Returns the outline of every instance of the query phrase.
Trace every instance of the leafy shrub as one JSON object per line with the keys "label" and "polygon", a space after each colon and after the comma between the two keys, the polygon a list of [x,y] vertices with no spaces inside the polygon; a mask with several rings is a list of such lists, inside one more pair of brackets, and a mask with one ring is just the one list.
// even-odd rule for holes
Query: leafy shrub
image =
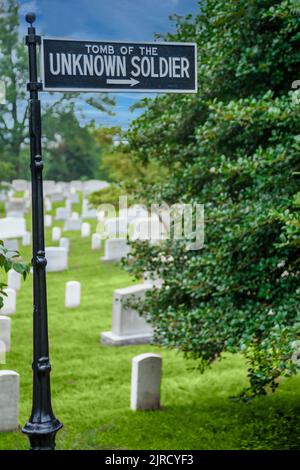
{"label": "leafy shrub", "polygon": [[[142,242],[133,243],[135,258],[127,261],[127,269],[139,277],[145,270],[163,279],[163,287],[150,292],[140,309],[147,312],[155,330],[156,340],[165,346],[175,348],[200,361],[201,367],[212,362],[225,351],[241,351],[246,355],[249,366],[250,394],[263,394],[276,388],[281,376],[288,376],[297,370],[291,359],[293,349],[292,342],[300,337],[299,286],[299,215],[295,208],[295,198],[299,198],[300,142],[299,102],[294,97],[291,85],[299,77],[300,41],[299,16],[295,15],[292,1],[264,0],[238,0],[234,2],[223,0],[207,0],[195,17],[177,18],[176,33],[167,35],[166,40],[183,41],[196,41],[198,45],[198,62],[199,90],[197,95],[165,95],[144,102],[145,112],[132,125],[127,136],[131,150],[142,165],[154,160],[169,171],[164,180],[152,185],[144,184],[137,195],[150,203],[155,202],[205,204],[205,247],[200,251],[186,251],[184,241],[167,241],[155,246]],[[169,261],[162,264],[162,256]]]}

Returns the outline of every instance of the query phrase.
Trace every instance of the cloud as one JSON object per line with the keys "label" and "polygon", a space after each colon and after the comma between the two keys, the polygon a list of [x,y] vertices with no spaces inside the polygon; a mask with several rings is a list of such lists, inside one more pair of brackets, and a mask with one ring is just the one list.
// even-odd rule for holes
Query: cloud
{"label": "cloud", "polygon": [[37,13],[39,10],[39,8],[36,0],[29,0],[24,3],[20,4],[20,6],[19,11],[20,15],[24,16],[27,14],[25,13],[33,12]]}
{"label": "cloud", "polygon": [[[43,34],[51,36],[106,40],[152,41],[156,32],[163,34],[174,29],[168,18],[171,14],[176,13],[182,15],[199,11],[198,0],[100,0],[18,0],[21,6],[20,29],[20,36],[24,36],[28,25],[25,23],[24,16],[28,11],[34,11],[38,13],[36,25],[38,34]],[[130,121],[142,112],[141,110],[129,111],[131,105],[145,97],[154,98],[155,94],[131,93],[117,93],[116,98],[117,105],[115,109],[117,115],[111,117],[98,112],[89,111],[85,122],[93,117],[100,126],[103,121],[107,125],[121,125],[127,128]],[[50,101],[54,98],[43,95],[43,101]]]}

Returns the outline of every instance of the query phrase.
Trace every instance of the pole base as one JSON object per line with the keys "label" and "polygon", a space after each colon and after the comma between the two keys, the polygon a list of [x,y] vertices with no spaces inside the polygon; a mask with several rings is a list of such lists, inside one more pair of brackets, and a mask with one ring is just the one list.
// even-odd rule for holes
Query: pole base
{"label": "pole base", "polygon": [[27,422],[25,426],[22,428],[22,432],[28,436],[30,443],[30,450],[55,450],[55,439],[56,433],[64,426],[57,419],[53,419],[55,420],[43,423],[37,423]]}

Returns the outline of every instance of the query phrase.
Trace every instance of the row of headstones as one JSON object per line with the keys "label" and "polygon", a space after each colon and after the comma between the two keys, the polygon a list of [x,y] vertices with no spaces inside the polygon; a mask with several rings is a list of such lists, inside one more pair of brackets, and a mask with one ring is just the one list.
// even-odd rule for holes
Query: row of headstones
{"label": "row of headstones", "polygon": [[[133,411],[140,410],[156,410],[161,407],[160,392],[161,387],[162,359],[160,355],[148,353],[135,356],[132,360],[131,385],[130,407]],[[0,370],[0,432],[7,432],[17,430],[19,423],[19,374],[14,371],[8,370]]]}
{"label": "row of headstones", "polygon": [[[6,316],[16,314],[16,306],[17,292],[21,287],[21,275],[12,269],[8,273],[7,286],[4,290],[3,305],[0,311],[0,345],[4,345],[4,352],[8,352],[10,350],[11,340],[11,320]],[[59,270],[60,267],[67,268],[67,255],[63,260],[63,267],[62,264],[62,254],[66,254],[69,249],[69,239],[60,239],[62,247],[52,247],[46,248],[46,255],[48,258],[48,265],[49,271],[54,270],[54,271]],[[81,291],[81,286],[80,282],[74,281],[70,281],[66,283],[65,296],[65,308],[75,308],[80,305]],[[58,255],[56,250],[60,250]],[[12,248],[17,250],[17,247]]]}
{"label": "row of headstones", "polygon": [[[153,335],[153,331],[151,326],[143,316],[139,315],[135,309],[128,303],[143,299],[147,291],[155,286],[159,289],[160,281],[147,281],[137,285],[115,290],[113,294],[112,321],[112,330],[101,334],[102,342],[105,344],[115,345],[138,344],[143,344],[151,341]],[[6,316],[15,314],[16,310],[16,292],[21,288],[21,276],[12,269],[8,274],[8,286],[5,290],[4,304],[0,311],[1,328],[0,329],[0,338],[5,344],[8,352],[10,348],[10,319]],[[81,296],[81,284],[77,281],[67,281],[65,291],[65,306],[68,308],[74,308],[79,307]]]}
{"label": "row of headstones", "polygon": [[[144,317],[139,315],[133,307],[129,306],[129,302],[133,300],[136,301],[143,298],[148,290],[154,287],[160,288],[161,282],[159,279],[155,281],[147,279],[146,275],[144,283],[124,288],[115,290],[113,294],[112,323],[112,330],[101,334],[102,343],[119,346],[129,344],[144,344],[150,342],[153,336],[153,331],[151,326]],[[6,345],[6,351],[10,351],[11,322],[7,315],[13,315],[16,311],[16,292],[21,288],[21,275],[13,270],[10,270],[8,274],[8,288],[5,289],[4,305],[0,311],[0,340]],[[77,281],[67,281],[65,291],[65,308],[76,308],[80,306],[81,296],[81,284]]]}
{"label": "row of headstones", "polygon": [[[48,212],[52,210],[52,202],[60,202],[65,201],[65,206],[56,208],[56,220],[61,220],[66,221],[70,219],[73,220],[73,219],[77,220],[79,218],[79,214],[75,212],[72,212],[72,205],[80,202],[78,193],[72,193],[68,194],[62,193],[59,198],[55,193],[44,198],[44,204],[45,212]],[[25,213],[27,213],[30,207],[31,200],[30,194],[24,193],[24,197],[15,197],[12,195],[7,195],[5,205],[6,217],[24,217]],[[82,202],[82,212],[81,217],[86,219],[89,218],[97,218],[97,210],[90,208],[88,200],[85,197]]]}
{"label": "row of headstones", "polygon": [[[113,305],[113,323],[112,332],[107,332],[102,334],[102,341],[106,344],[120,345],[131,344],[139,344],[148,343],[152,337],[152,330],[150,326],[143,317],[139,316],[137,312],[132,308],[127,306],[127,302],[134,297],[135,300],[143,297],[148,289],[151,289],[155,285],[160,286],[159,282],[149,281],[146,276],[145,283],[127,288],[123,289],[118,289],[114,292]],[[131,400],[131,409],[136,410],[158,409],[160,405],[161,363],[161,356],[150,354],[143,354],[132,359]],[[3,418],[0,425],[0,430],[4,431],[12,430],[17,427],[18,417],[19,377],[16,372],[10,371],[3,371],[2,376],[0,373],[0,414]],[[73,281],[66,284],[66,306],[73,308],[79,305],[80,301],[80,283]],[[7,341],[10,341],[10,318],[7,322],[3,316],[2,326],[5,322],[5,328],[0,328],[0,332],[6,329],[8,338]],[[10,388],[9,394],[10,398],[9,404],[3,399],[2,395],[7,393],[9,386]],[[1,409],[2,405],[6,411]]]}
{"label": "row of headstones", "polygon": [[[90,208],[88,200],[86,198],[90,193],[106,188],[109,184],[104,181],[92,180],[87,182],[75,181],[69,183],[49,181],[44,181],[44,204],[46,213],[52,210],[52,202],[60,202],[65,201],[65,207],[57,208],[57,220],[66,220],[76,218],[75,214],[71,214],[72,205],[81,202],[77,191],[81,191],[84,197],[82,204],[82,218],[97,218],[97,210]],[[30,185],[24,180],[17,180],[17,185],[14,181],[12,185],[0,190],[1,200],[5,201],[6,217],[24,217],[24,214],[29,210],[31,203]],[[18,191],[23,192],[23,197],[14,197],[14,191]]]}
{"label": "row of headstones", "polygon": [[100,210],[98,211],[89,207],[88,201],[84,198],[82,209],[82,217],[80,218],[78,212],[72,212],[72,204],[68,199],[65,206],[56,208],[55,220],[64,221],[64,230],[80,230],[80,226],[82,218],[92,218],[97,219],[103,226],[102,228],[109,238],[113,237],[126,238],[128,234],[131,239],[154,240],[159,240],[167,238],[171,222],[170,215],[166,212],[160,212],[161,221],[157,214],[153,214],[149,215],[146,209],[139,205],[135,205],[126,209],[120,209],[118,217],[110,215],[105,215],[105,212]]}
{"label": "row of headstones", "polygon": [[[17,373],[12,371],[6,371],[0,370],[0,430],[13,429],[18,418],[19,383],[19,377]],[[21,275],[14,270],[10,270],[8,273],[7,287],[4,291],[6,295],[3,299],[4,303],[2,308],[0,310],[0,363],[5,363],[5,354],[11,350],[11,319],[8,315],[13,315],[16,311],[16,293],[21,287]]]}
{"label": "row of headstones", "polygon": [[[68,256],[70,248],[70,242],[69,238],[63,237],[61,239],[61,229],[58,227],[53,227],[52,232],[52,241],[59,241],[59,246],[46,247],[45,251],[45,255],[47,260],[47,266],[46,268],[47,272],[58,272],[66,270],[68,267]],[[101,247],[101,238],[98,233],[93,233],[91,241],[91,250],[99,250]],[[90,224],[83,224],[82,235],[84,237],[88,237],[90,234]]]}
{"label": "row of headstones", "polygon": [[[61,229],[58,227],[53,227],[52,234],[52,241],[59,241],[59,246],[47,247],[45,250],[47,262],[47,272],[58,272],[66,270],[68,267],[68,255],[70,243],[68,238],[62,237],[61,239]],[[118,261],[120,260],[129,253],[129,246],[126,239],[109,239],[105,241],[105,254],[101,259],[104,261]],[[93,233],[91,239],[91,250],[99,250],[101,247],[101,236],[97,233]],[[90,233],[90,227],[88,223],[86,228],[85,226],[82,232],[82,237],[88,237],[87,233]]]}
{"label": "row of headstones", "polygon": [[19,217],[7,217],[3,218],[0,218],[0,240],[3,240],[6,248],[13,251],[18,250],[19,239],[22,239],[23,245],[29,245],[31,242],[31,234],[26,229],[26,222],[23,217],[17,218]]}
{"label": "row of headstones", "polygon": [[[30,200],[25,198],[14,198],[6,200],[6,217],[0,219],[0,239],[3,240],[6,248],[13,251],[18,251],[19,238],[22,238],[23,247],[31,244],[31,233],[26,230],[26,224],[24,215],[30,205]],[[81,230],[84,236],[88,236],[89,227],[86,223],[82,223],[82,218],[96,217],[96,211],[89,208],[87,199],[83,199],[82,212],[82,217],[80,218],[78,213],[71,213],[72,208],[72,204],[76,201],[70,197],[75,196],[79,202],[78,193],[69,195],[66,203],[69,208],[67,212],[71,214],[70,217],[65,220],[64,230]],[[45,227],[52,227],[52,215],[48,214],[45,214]],[[45,206],[46,212],[52,208],[52,204],[49,198],[45,197]],[[58,214],[57,220],[64,220],[59,214],[60,209],[61,210],[65,211],[65,208],[57,208]],[[63,195],[64,199],[66,196],[64,193]],[[90,212],[95,212],[95,214]]]}
{"label": "row of headstones", "polygon": [[2,290],[6,294],[3,298],[3,305],[0,311],[0,315],[13,315],[16,311],[16,303],[17,293],[21,288],[22,276],[14,270],[12,269],[8,273],[7,286],[8,287]]}
{"label": "row of headstones", "polygon": [[[16,290],[10,287],[3,290],[7,294],[4,298],[4,304],[0,311],[0,364],[1,362],[5,363],[5,359],[6,353],[11,350],[11,320],[10,316],[16,313]],[[81,283],[77,281],[67,281],[65,289],[65,307],[70,309],[74,309],[80,306],[81,294]]]}
{"label": "row of headstones", "polygon": [[[88,193],[94,192],[105,188],[109,185],[106,181],[98,180],[89,180],[85,181],[77,180],[73,180],[69,182],[56,182],[52,180],[43,180],[43,190],[45,195],[55,193],[55,192],[78,191]],[[1,182],[1,186],[5,187],[7,191],[11,190],[12,191],[20,192],[31,191],[31,184],[29,181],[22,179],[14,179],[11,184],[5,182]]]}
{"label": "row of headstones", "polygon": [[[104,229],[109,238],[105,246],[105,254],[102,260],[119,260],[128,254],[128,248],[126,234],[128,228],[132,229],[132,233],[129,238],[135,239],[139,238],[145,240],[150,239],[154,242],[162,238],[162,225],[157,218],[149,217],[142,217],[142,209],[138,207],[128,208],[128,218],[121,214],[119,217],[104,219]],[[0,236],[5,242],[5,246],[11,250],[18,250],[18,238],[22,237],[24,246],[31,244],[31,234],[26,229],[25,219],[22,217],[8,217],[4,219],[0,219]],[[71,212],[72,204],[70,201],[69,208],[63,207],[57,208],[56,215],[56,220],[65,220],[63,231],[81,231],[82,236],[86,237],[90,235],[90,226],[87,222],[83,223],[77,212]],[[52,240],[59,240],[61,236],[61,231],[60,227],[53,227],[52,232]],[[97,217],[97,211],[91,209],[86,205],[86,217]],[[45,227],[51,227],[53,222],[51,214],[45,214]],[[96,245],[99,237],[95,234],[94,238]],[[68,214],[71,215],[68,219]],[[115,236],[119,238],[112,238]]]}
{"label": "row of headstones", "polygon": [[[160,281],[150,281],[146,279],[144,283],[120,289],[115,290],[113,296],[112,323],[112,331],[102,333],[102,342],[114,345],[147,342],[152,339],[152,328],[143,317],[137,314],[136,310],[128,305],[128,301],[133,300],[142,299],[147,291],[155,286],[160,287]],[[3,291],[7,294],[4,298],[4,304],[0,311],[0,315],[13,315],[16,311],[16,293],[21,287],[21,275],[13,270],[10,270],[8,274],[8,287]],[[74,308],[80,306],[81,290],[81,284],[77,281],[69,281],[66,283],[65,296],[65,306],[68,308]],[[5,330],[0,327],[0,341],[2,338],[1,331]],[[5,331],[9,331],[10,327],[6,326]]]}
{"label": "row of headstones", "polygon": [[[123,237],[128,235],[131,240],[141,239],[142,240],[150,240],[154,242],[167,238],[170,229],[171,219],[170,214],[166,211],[160,211],[160,214],[150,213],[142,206],[135,205],[126,209],[120,209],[118,217],[111,217],[102,218],[103,228],[108,237],[113,237],[114,236]],[[101,223],[101,210],[97,217]]]}

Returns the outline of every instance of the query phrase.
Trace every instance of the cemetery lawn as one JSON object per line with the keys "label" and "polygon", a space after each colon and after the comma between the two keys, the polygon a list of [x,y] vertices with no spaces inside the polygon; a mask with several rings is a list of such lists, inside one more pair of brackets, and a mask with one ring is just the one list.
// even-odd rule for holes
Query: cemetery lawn
{"label": "cemetery lawn", "polygon": [[[275,394],[245,403],[232,400],[247,384],[245,363],[240,355],[227,355],[203,374],[192,368],[195,364],[185,360],[181,354],[151,345],[120,347],[102,346],[99,341],[100,333],[111,329],[112,294],[114,289],[128,286],[134,282],[116,263],[106,263],[99,261],[102,252],[90,250],[90,238],[82,239],[77,231],[62,234],[70,238],[69,270],[64,273],[48,273],[48,303],[52,374],[52,391],[55,414],[64,424],[64,428],[57,434],[57,449],[154,449],[158,450],[185,449],[213,450],[224,449],[300,449],[300,375],[285,380]],[[31,411],[31,379],[32,322],[31,277],[23,285],[17,297],[17,313],[12,317],[12,347],[7,356],[7,363],[0,368],[16,370],[20,374],[21,386],[20,409],[20,426],[25,423]],[[162,410],[154,412],[133,412],[129,409],[131,362],[132,357],[143,352],[154,352],[163,355]],[[82,300],[80,308],[73,310],[64,309],[64,295],[65,283],[69,280],[81,281],[82,287]],[[28,449],[27,439],[20,431],[0,434],[0,450]],[[19,247],[25,260],[30,260],[30,247]],[[47,229],[46,238],[49,246],[57,244],[50,241],[51,229]],[[54,203],[52,214],[58,205]],[[63,226],[59,221],[53,225]],[[95,229],[95,221],[90,221]]]}

